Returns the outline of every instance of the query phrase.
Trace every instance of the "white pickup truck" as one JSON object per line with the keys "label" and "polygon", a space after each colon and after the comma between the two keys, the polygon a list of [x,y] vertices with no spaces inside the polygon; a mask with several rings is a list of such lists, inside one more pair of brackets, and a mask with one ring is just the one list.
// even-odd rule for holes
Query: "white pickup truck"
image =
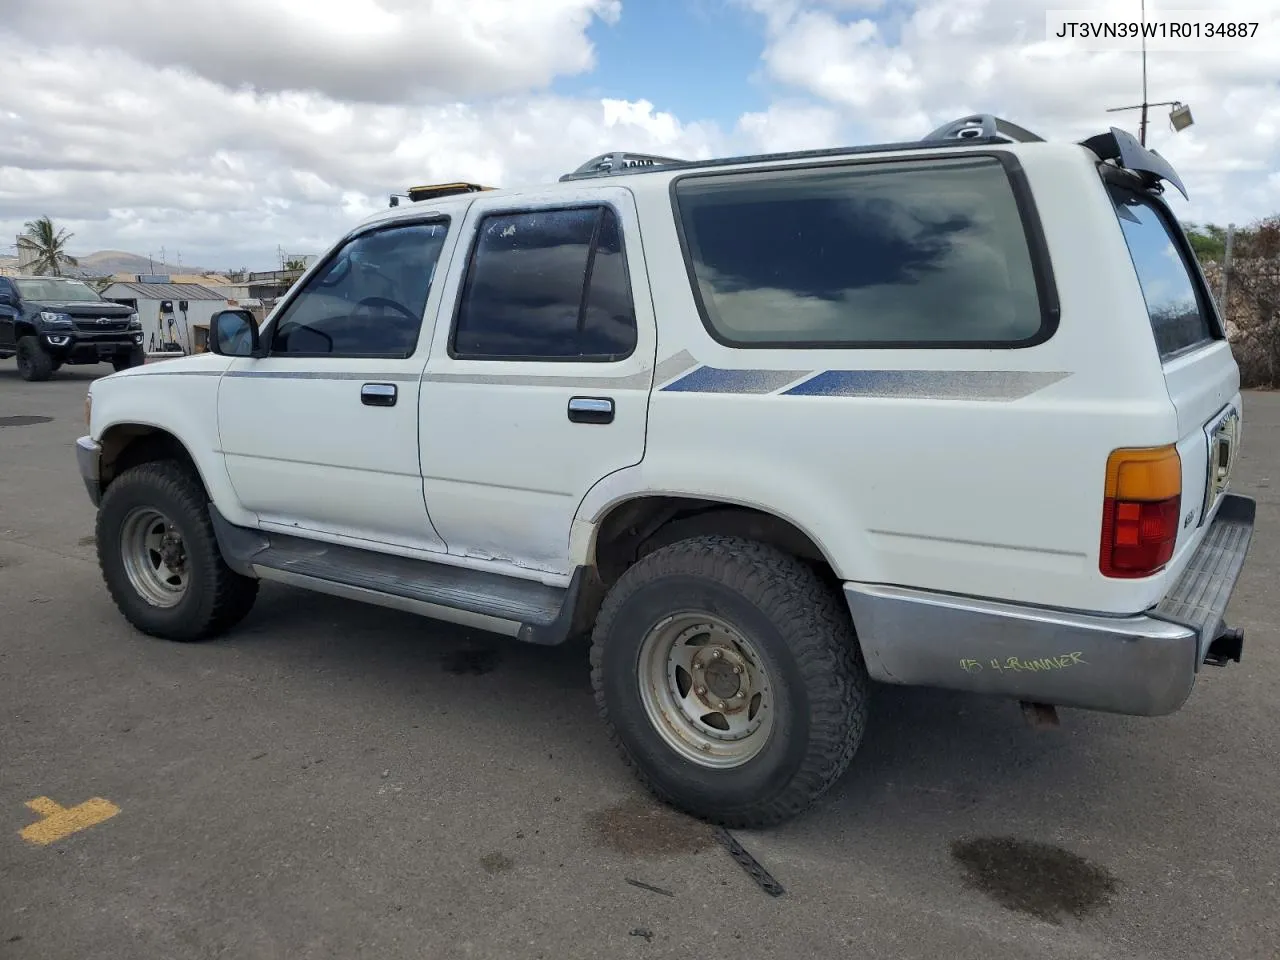
{"label": "white pickup truck", "polygon": [[1202,665],[1239,660],[1244,637],[1223,616],[1253,533],[1254,501],[1227,491],[1240,439],[1239,373],[1203,275],[1161,193],[1183,185],[1166,161],[1117,128],[1082,143],[1051,143],[994,116],[965,117],[917,142],[694,162],[628,154],[602,155],[544,188],[514,191],[450,184],[365,220],[313,266],[259,329],[250,314],[229,310],[213,319],[210,353],[130,369],[94,382],[78,462],[98,512],[97,543],[107,588],[138,630],[181,641],[216,636],[248,614],[263,578],[549,644],[592,631],[593,679],[601,712],[626,759],[655,795],[698,816],[733,827],[774,824],[805,809],[844,771],[864,735],[870,680],[996,694],[1043,713],[1059,705],[1139,715],[1168,714],[1183,705]]}

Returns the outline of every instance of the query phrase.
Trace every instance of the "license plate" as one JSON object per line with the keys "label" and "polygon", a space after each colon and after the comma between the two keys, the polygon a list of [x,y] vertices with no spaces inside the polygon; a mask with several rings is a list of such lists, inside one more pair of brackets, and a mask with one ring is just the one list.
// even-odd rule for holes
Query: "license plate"
{"label": "license plate", "polygon": [[1234,407],[1230,407],[1206,427],[1208,443],[1208,457],[1205,502],[1202,516],[1207,516],[1228,487],[1238,450],[1241,427],[1240,414]]}

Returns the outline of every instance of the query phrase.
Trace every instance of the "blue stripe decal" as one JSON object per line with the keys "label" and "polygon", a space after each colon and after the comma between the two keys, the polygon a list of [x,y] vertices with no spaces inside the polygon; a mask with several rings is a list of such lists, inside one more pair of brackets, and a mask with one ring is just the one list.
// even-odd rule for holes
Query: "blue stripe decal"
{"label": "blue stripe decal", "polygon": [[823,372],[785,391],[786,395],[822,397],[876,397],[914,399],[947,399],[981,401],[1012,401],[1029,395],[1067,377],[1065,372],[905,370],[831,370]]}
{"label": "blue stripe decal", "polygon": [[752,369],[733,370],[702,366],[664,387],[662,391],[728,394],[769,394],[807,374],[807,371]]}

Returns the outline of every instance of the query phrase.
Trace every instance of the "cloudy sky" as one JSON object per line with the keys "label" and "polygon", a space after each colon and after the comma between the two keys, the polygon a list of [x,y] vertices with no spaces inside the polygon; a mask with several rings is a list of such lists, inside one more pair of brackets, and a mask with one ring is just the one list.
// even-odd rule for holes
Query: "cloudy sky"
{"label": "cloudy sky", "polygon": [[[508,186],[555,178],[600,151],[625,148],[685,157],[917,138],[944,121],[975,111],[995,112],[1051,138],[1083,138],[1117,121],[1136,131],[1137,115],[1104,113],[1141,100],[1139,54],[1126,51],[1090,52],[1046,41],[1045,9],[1112,8],[1137,18],[1137,0],[394,0],[0,0],[0,55],[7,79],[0,86],[0,254],[28,219],[47,214],[74,232],[73,253],[117,248],[214,268],[271,268],[279,246],[292,253],[320,253],[359,218],[385,206],[387,195],[415,183],[464,179]],[[1150,99],[1188,101],[1197,125],[1175,136],[1157,107],[1148,141],[1172,160],[1190,189],[1192,202],[1173,201],[1184,219],[1245,222],[1280,211],[1280,0],[1181,0],[1166,7],[1212,9],[1262,24],[1255,41],[1228,49],[1163,51],[1149,58]]]}

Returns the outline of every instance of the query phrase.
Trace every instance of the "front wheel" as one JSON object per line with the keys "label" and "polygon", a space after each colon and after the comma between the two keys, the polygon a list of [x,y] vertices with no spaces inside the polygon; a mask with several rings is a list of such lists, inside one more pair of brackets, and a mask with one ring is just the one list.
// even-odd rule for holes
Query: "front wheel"
{"label": "front wheel", "polygon": [[20,377],[27,382],[48,381],[56,368],[53,358],[42,346],[36,336],[24,336],[17,342],[17,364]]}
{"label": "front wheel", "polygon": [[102,574],[113,600],[129,622],[146,634],[179,641],[201,640],[223,633],[248,614],[257,596],[258,580],[234,573],[225,563],[217,546],[202,486],[189,470],[174,461],[157,461],[131,468],[112,481],[103,495],[97,519],[96,542]]}
{"label": "front wheel", "polygon": [[730,827],[767,827],[798,815],[828,790],[846,769],[861,740],[866,721],[868,678],[849,616],[837,592],[799,560],[764,544],[736,538],[709,536],[678,542],[646,556],[623,575],[604,601],[593,636],[593,682],[600,711],[618,747],[644,784],[660,799],[695,816]]}

